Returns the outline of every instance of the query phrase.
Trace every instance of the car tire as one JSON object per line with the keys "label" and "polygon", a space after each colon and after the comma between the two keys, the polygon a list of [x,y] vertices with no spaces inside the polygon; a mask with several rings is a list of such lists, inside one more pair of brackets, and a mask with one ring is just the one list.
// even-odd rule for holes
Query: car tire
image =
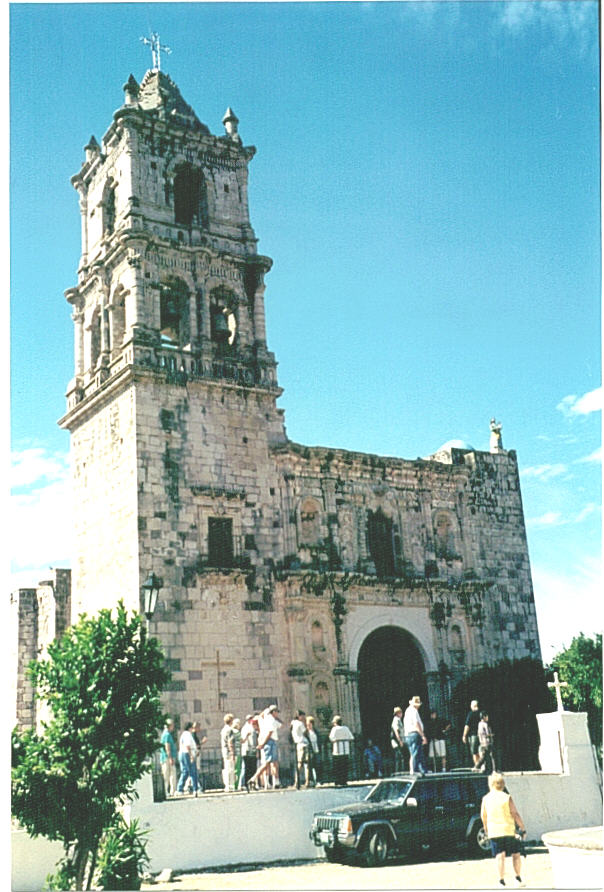
{"label": "car tire", "polygon": [[469,839],[470,848],[475,854],[484,856],[492,853],[491,852],[490,842],[481,821],[477,821],[472,830]]}
{"label": "car tire", "polygon": [[387,834],[384,829],[376,829],[371,835],[368,841],[365,854],[365,864],[370,867],[382,866],[386,861],[388,857],[390,849],[390,842]]}
{"label": "car tire", "polygon": [[331,863],[341,863],[342,859],[341,855],[337,847],[332,847],[324,846],[324,850],[327,861]]}

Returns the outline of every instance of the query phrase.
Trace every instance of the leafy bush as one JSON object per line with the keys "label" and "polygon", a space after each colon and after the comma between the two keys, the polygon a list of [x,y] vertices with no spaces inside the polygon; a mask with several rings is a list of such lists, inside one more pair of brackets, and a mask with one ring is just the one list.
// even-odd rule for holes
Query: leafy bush
{"label": "leafy bush", "polygon": [[134,820],[128,825],[121,816],[117,817],[102,837],[99,847],[95,879],[102,889],[111,890],[140,890],[142,872],[149,862],[146,850],[146,842],[144,838],[148,835],[148,831],[140,831],[138,820]]}

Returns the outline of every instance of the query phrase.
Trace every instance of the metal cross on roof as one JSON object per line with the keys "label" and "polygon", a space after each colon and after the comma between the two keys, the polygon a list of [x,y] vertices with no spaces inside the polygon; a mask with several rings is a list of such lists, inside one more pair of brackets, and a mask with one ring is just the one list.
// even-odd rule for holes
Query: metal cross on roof
{"label": "metal cross on roof", "polygon": [[161,53],[162,49],[166,54],[171,54],[171,48],[160,43],[160,38],[158,32],[151,32],[150,38],[142,37],[140,39],[144,44],[150,46],[151,48],[153,64],[153,70],[161,71]]}
{"label": "metal cross on roof", "polygon": [[554,688],[556,693],[557,707],[557,712],[565,712],[561,697],[561,687],[567,687],[568,683],[559,681],[558,671],[554,672],[554,673],[554,681],[548,683],[548,687]]}

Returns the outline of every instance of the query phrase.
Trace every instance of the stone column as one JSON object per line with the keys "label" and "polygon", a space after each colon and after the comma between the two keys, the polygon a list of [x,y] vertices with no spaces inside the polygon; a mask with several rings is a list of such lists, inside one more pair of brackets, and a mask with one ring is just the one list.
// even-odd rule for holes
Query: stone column
{"label": "stone column", "polygon": [[264,301],[265,287],[263,279],[261,279],[254,293],[254,336],[256,344],[266,349],[266,334],[265,311]]}
{"label": "stone column", "polygon": [[426,672],[425,675],[428,693],[428,698],[431,709],[436,709],[439,714],[442,714],[444,706],[442,699],[443,692],[441,682],[441,674],[437,671],[433,671],[431,672]]}
{"label": "stone column", "polygon": [[85,266],[87,262],[88,246],[88,230],[87,209],[88,205],[87,198],[87,190],[83,183],[76,185],[79,195],[79,205],[81,216],[81,242],[82,248],[80,265]]}
{"label": "stone column", "polygon": [[356,736],[361,735],[361,726],[358,693],[358,671],[349,669],[346,665],[339,665],[334,668],[333,673],[335,679],[337,708],[343,719],[344,724],[348,725]]}
{"label": "stone column", "polygon": [[72,315],[72,319],[74,323],[74,346],[75,368],[75,375],[76,379],[81,377],[84,373],[84,327],[83,329],[84,315],[80,309],[75,309]]}

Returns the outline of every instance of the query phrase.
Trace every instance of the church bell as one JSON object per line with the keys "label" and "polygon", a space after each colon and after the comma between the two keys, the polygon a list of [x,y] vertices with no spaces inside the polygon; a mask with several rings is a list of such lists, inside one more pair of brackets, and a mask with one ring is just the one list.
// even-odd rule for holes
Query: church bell
{"label": "church bell", "polygon": [[213,321],[213,336],[216,341],[222,342],[227,341],[230,335],[230,332],[227,319],[223,312],[224,311],[218,311],[214,314]]}

